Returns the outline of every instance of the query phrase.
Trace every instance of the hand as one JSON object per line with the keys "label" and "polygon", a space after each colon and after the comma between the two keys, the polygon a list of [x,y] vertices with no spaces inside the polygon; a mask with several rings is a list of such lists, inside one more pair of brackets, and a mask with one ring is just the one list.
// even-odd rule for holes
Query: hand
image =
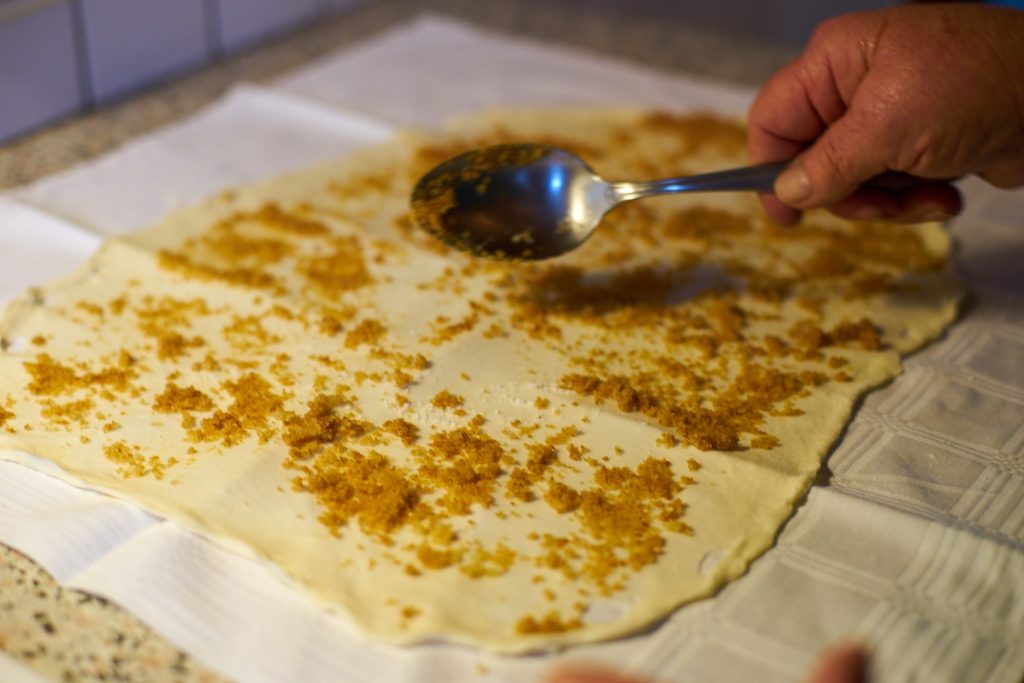
{"label": "hand", "polygon": [[[813,667],[806,683],[868,683],[868,655],[862,647],[854,645],[840,645],[827,650]],[[653,683],[636,678],[593,667],[574,667],[560,669],[547,678],[545,683]]]}
{"label": "hand", "polygon": [[[761,197],[767,211],[779,223],[790,226],[799,220],[800,210],[823,206],[844,217],[868,220],[932,220],[952,216],[960,210],[960,195],[946,180],[975,173],[1001,188],[1024,185],[1024,18],[1024,11],[978,5],[912,5],[828,19],[817,29],[802,55],[766,82],[749,112],[748,152],[753,163],[795,158],[775,184],[776,196]],[[903,191],[858,190],[863,181],[888,170],[902,171],[937,182]]]}

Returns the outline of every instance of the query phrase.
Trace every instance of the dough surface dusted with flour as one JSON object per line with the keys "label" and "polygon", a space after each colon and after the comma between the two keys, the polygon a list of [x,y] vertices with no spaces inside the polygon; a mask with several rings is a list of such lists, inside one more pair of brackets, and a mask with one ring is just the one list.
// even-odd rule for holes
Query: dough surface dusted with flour
{"label": "dough surface dusted with flour", "polygon": [[768,225],[753,195],[674,196],[630,204],[614,211],[591,240],[567,257],[540,263],[489,263],[448,250],[410,225],[407,201],[414,180],[436,163],[467,149],[502,142],[542,142],[570,148],[608,179],[652,179],[744,164],[742,127],[710,115],[580,110],[494,113],[457,123],[445,134],[409,134],[315,169],[234,191],[173,214],[150,230],[106,243],[82,269],[11,304],[0,323],[0,456],[25,460],[23,452],[56,462],[70,479],[133,501],[184,526],[273,562],[313,596],[345,610],[366,634],[399,644],[442,638],[504,652],[524,652],[613,637],[641,628],[686,602],[708,596],[766,550],[804,492],[865,391],[899,374],[899,357],[933,338],[953,320],[961,288],[945,267],[950,244],[940,225],[859,225],[812,213],[800,228],[785,231]]}

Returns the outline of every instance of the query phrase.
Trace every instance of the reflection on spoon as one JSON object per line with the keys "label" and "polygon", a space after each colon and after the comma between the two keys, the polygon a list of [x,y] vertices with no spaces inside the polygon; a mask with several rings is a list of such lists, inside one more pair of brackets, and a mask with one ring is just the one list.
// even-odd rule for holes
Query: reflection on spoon
{"label": "reflection on spoon", "polygon": [[412,193],[412,211],[418,225],[449,245],[472,254],[491,258],[536,260],[554,257],[578,247],[593,233],[605,214],[620,203],[654,195],[695,191],[748,190],[770,192],[776,176],[787,164],[776,163],[688,177],[641,183],[610,183],[602,179],[579,158],[563,149],[537,144],[498,145],[464,153],[438,165],[419,180]]}

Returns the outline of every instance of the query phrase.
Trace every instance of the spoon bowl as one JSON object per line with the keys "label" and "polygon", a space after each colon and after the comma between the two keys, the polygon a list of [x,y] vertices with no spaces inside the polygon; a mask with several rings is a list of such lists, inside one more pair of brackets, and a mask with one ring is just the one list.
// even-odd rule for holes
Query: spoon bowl
{"label": "spoon bowl", "polygon": [[606,212],[618,204],[611,185],[605,182],[579,158],[561,149],[543,145],[500,145],[467,152],[444,162],[423,176],[412,192],[413,213],[419,225],[450,246],[481,256],[494,258],[541,259],[556,256],[576,248],[591,235]]}

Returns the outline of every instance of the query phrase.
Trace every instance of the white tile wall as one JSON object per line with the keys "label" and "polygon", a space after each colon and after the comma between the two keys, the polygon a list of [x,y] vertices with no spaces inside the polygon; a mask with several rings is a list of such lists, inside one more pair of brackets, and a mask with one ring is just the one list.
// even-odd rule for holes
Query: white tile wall
{"label": "white tile wall", "polygon": [[93,96],[97,102],[104,102],[168,76],[202,63],[209,58],[203,0],[81,0],[84,33],[87,47],[87,56]]}
{"label": "white tile wall", "polygon": [[12,137],[76,111],[83,104],[79,85],[70,4],[65,0],[16,16],[0,25],[0,140]]}
{"label": "white tile wall", "polygon": [[131,92],[310,21],[323,14],[358,5],[371,0],[0,0],[0,143],[93,104],[101,104]]}
{"label": "white tile wall", "polygon": [[310,20],[318,14],[330,9],[323,0],[217,0],[219,14],[221,49],[228,54],[252,44],[257,41]]}

